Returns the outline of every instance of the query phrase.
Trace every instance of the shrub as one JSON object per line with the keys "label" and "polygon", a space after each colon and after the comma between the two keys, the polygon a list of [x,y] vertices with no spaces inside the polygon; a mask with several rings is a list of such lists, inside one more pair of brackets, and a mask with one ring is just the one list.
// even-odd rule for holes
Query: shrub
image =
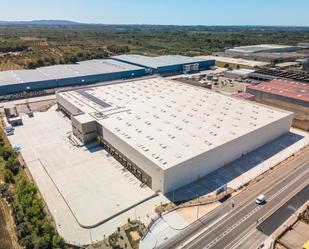
{"label": "shrub", "polygon": [[52,243],[50,235],[46,234],[48,235],[44,235],[43,237],[39,237],[36,242],[35,245],[35,249],[52,249]]}
{"label": "shrub", "polygon": [[33,245],[32,240],[33,240],[31,235],[28,235],[23,238],[19,240],[19,244],[27,249],[32,249],[33,247]]}
{"label": "shrub", "polygon": [[53,238],[53,243],[52,241],[53,247],[55,249],[60,249],[65,248],[65,243],[63,239],[58,235],[55,235]]}
{"label": "shrub", "polygon": [[9,146],[2,146],[4,147],[0,147],[0,156],[1,156],[5,159],[3,160],[8,160],[10,156],[11,157],[13,154],[14,156],[14,150]]}
{"label": "shrub", "polygon": [[5,169],[4,172],[4,181],[7,183],[13,183],[15,182],[12,172],[9,170]]}
{"label": "shrub", "polygon": [[0,184],[0,196],[5,196],[8,190],[9,186],[7,183],[2,183],[4,184]]}
{"label": "shrub", "polygon": [[20,163],[14,156],[10,156],[6,162],[5,164],[5,168],[9,170],[15,175],[17,175],[20,167]]}

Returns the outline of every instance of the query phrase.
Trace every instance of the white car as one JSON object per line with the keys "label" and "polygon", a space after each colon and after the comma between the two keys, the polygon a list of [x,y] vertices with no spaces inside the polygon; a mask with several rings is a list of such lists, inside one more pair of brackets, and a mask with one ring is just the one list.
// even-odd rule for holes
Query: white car
{"label": "white car", "polygon": [[266,198],[265,195],[260,195],[256,198],[255,202],[260,205],[262,205],[266,202]]}

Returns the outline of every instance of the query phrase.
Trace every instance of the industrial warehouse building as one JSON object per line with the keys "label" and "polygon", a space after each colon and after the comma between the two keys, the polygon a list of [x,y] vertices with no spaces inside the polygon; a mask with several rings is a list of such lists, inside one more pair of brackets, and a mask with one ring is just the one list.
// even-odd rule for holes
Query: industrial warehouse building
{"label": "industrial warehouse building", "polygon": [[243,46],[231,48],[232,49],[227,49],[226,52],[231,53],[233,53],[241,55],[256,53],[267,52],[293,52],[299,49],[297,46],[280,45],[274,44],[261,44],[259,45]]}
{"label": "industrial warehouse building", "polygon": [[121,55],[112,57],[113,59],[124,62],[143,67],[145,67],[147,72],[151,74],[155,74],[168,75],[180,73],[187,73],[196,72],[200,70],[205,70],[215,65],[215,61],[213,60],[197,58],[190,57],[178,55],[168,55],[162,56],[152,57],[141,55]]}
{"label": "industrial warehouse building", "polygon": [[219,67],[224,67],[234,69],[238,69],[243,68],[250,69],[260,67],[264,67],[270,65],[270,63],[258,61],[256,60],[248,60],[237,58],[228,57],[218,56],[209,55],[207,56],[198,56],[197,58],[205,59],[209,60],[213,60],[215,61],[215,65]]}
{"label": "industrial warehouse building", "polygon": [[140,180],[156,191],[169,192],[196,180],[205,175],[223,166],[262,145],[288,132],[293,118],[292,113],[240,100],[197,87],[161,78],[151,78],[71,91],[57,93],[57,106],[71,118],[73,133],[81,142],[85,144],[96,139],[100,141],[106,150],[120,162]]}
{"label": "industrial warehouse building", "polygon": [[27,91],[37,91],[72,86],[88,84],[92,83],[131,78],[145,76],[145,69],[141,67],[136,66],[110,59],[98,59],[96,60],[92,60],[80,62],[76,64],[58,65],[43,67],[33,70],[15,70],[0,72],[0,95],[2,96]]}
{"label": "industrial warehouse building", "polygon": [[248,86],[245,91],[254,95],[254,99],[259,102],[274,106],[294,112],[294,118],[293,125],[298,128],[309,130],[309,112],[308,114],[309,106],[309,84],[307,83],[281,79],[275,79],[269,82],[263,82],[258,85],[252,86]]}

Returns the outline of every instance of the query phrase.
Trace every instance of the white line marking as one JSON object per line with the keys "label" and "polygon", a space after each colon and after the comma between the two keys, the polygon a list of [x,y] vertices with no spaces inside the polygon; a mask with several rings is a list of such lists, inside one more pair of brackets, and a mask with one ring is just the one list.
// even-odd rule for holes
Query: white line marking
{"label": "white line marking", "polygon": [[[286,185],[266,200],[269,202],[275,198],[277,196],[283,192],[289,187],[295,183],[298,179],[303,177],[309,170],[309,168],[296,177]],[[230,232],[226,233],[228,234],[229,233],[246,220],[259,210],[263,207],[262,206],[258,206],[240,220],[235,224],[228,229],[226,231],[230,230]],[[211,247],[219,241],[217,237],[216,239],[215,239],[206,246],[210,245],[210,247]],[[231,228],[232,228],[231,231],[230,229]]]}

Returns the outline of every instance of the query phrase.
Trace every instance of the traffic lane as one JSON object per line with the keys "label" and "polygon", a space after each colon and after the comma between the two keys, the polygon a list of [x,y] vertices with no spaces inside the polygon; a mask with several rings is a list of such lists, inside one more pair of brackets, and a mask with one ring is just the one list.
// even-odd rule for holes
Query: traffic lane
{"label": "traffic lane", "polygon": [[257,249],[267,238],[268,237],[256,229],[255,229],[247,236],[246,236],[244,240],[240,243],[228,249]]}
{"label": "traffic lane", "polygon": [[[288,183],[288,187],[284,189],[283,186],[280,185],[266,193],[266,196],[273,199],[269,201],[264,206],[260,206],[255,204],[254,200],[247,206],[236,213],[226,220],[217,224],[203,235],[202,237],[188,244],[185,248],[207,248],[207,246],[210,245],[208,248],[224,248],[227,241],[232,241],[239,236],[240,233],[245,230],[249,227],[255,228],[260,217],[264,216],[267,212],[279,203],[275,201],[281,196],[288,196],[292,189],[296,189],[299,182],[305,182],[309,177],[308,171],[300,177],[293,181],[283,181]],[[282,193],[278,194],[278,191]]]}
{"label": "traffic lane", "polygon": [[[287,201],[284,197],[288,197],[290,192],[294,192],[291,190],[296,189],[304,183],[308,178],[309,174],[304,174],[300,179],[296,181],[292,184],[286,189],[278,195],[263,206],[263,208],[257,208],[257,212],[242,223],[238,227],[225,236],[224,240],[219,241],[213,248],[230,248],[233,244],[237,243],[237,238],[242,239],[248,232],[256,227],[259,221],[258,220],[263,217],[269,213],[273,212],[276,208]],[[232,241],[232,243],[225,243],[228,241]],[[276,193],[273,194],[276,195]],[[281,201],[284,200],[284,202]]]}
{"label": "traffic lane", "polygon": [[267,219],[261,223],[258,227],[258,231],[259,230],[266,235],[270,235],[279,227],[297,210],[308,200],[309,196],[309,185],[307,185],[289,200],[281,207]]}
{"label": "traffic lane", "polygon": [[[220,248],[220,245],[223,244],[224,245],[227,239],[226,239],[228,234],[232,234],[234,236],[233,230],[235,232],[235,228],[240,225],[244,221],[243,218],[248,219],[248,215],[246,218],[247,213],[248,214],[257,207],[262,208],[262,206],[258,206],[253,201],[252,203],[233,216],[233,217],[225,219],[214,227],[211,227],[203,236],[184,247],[185,248],[209,248],[213,247],[216,248]],[[255,221],[256,221],[256,218],[251,219]],[[224,243],[220,243],[219,244],[220,241]],[[211,245],[208,247],[206,246]],[[219,247],[216,246],[219,245]],[[243,224],[242,227],[244,226]],[[223,248],[222,246],[221,249]]]}
{"label": "traffic lane", "polygon": [[219,206],[220,209],[215,211],[210,212],[209,214],[204,216],[200,218],[194,222],[187,228],[185,230],[181,231],[170,240],[164,244],[156,248],[159,249],[163,248],[168,249],[168,248],[173,249],[185,242],[187,238],[193,236],[198,232],[204,229],[211,224],[221,218],[225,215],[230,211],[232,210],[231,205],[227,206]]}
{"label": "traffic lane", "polygon": [[[230,212],[231,208],[231,203],[232,199],[236,205],[235,212],[249,201],[256,197],[259,193],[263,194],[268,189],[272,187],[274,191],[281,188],[282,181],[288,181],[296,176],[303,168],[307,168],[309,166],[308,159],[308,154],[304,153],[300,158],[294,158],[285,165],[284,165],[272,174],[267,176],[258,182],[220,206],[219,207],[203,217],[200,218],[199,222],[195,222],[192,226],[182,232],[174,238],[158,248],[175,248],[180,245],[184,244],[187,240],[189,238],[206,228],[211,225],[211,221],[214,221],[214,218],[219,218],[224,215]],[[202,233],[196,240],[203,235]],[[287,174],[291,174],[289,175],[286,177]],[[293,165],[298,165],[297,167]]]}

